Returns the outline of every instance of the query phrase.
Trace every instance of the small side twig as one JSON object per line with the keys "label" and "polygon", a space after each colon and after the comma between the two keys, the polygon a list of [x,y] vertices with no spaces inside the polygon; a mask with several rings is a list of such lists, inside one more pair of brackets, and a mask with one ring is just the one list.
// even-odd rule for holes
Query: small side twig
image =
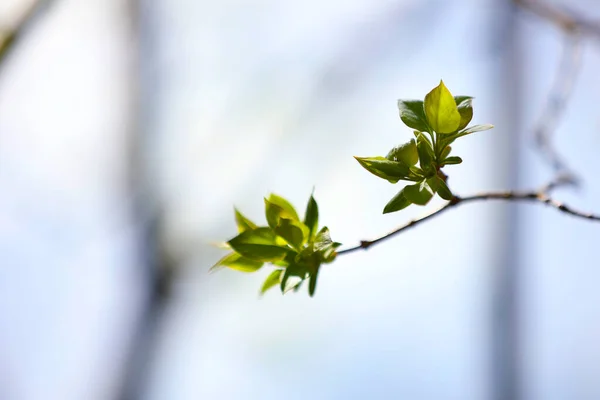
{"label": "small side twig", "polygon": [[572,208],[548,196],[548,192],[557,185],[548,184],[538,191],[510,191],[490,192],[482,193],[464,197],[455,196],[452,200],[435,210],[420,218],[412,220],[396,229],[378,238],[371,240],[362,240],[359,245],[337,252],[338,255],[346,254],[360,250],[365,250],[376,244],[391,238],[399,234],[447,211],[461,204],[487,200],[495,200],[518,201],[541,203],[575,217],[596,221],[600,221],[600,214],[595,214],[583,212]]}
{"label": "small side twig", "polygon": [[569,167],[557,150],[553,142],[553,136],[560,120],[563,116],[576,79],[579,74],[581,62],[581,36],[574,34],[569,34],[563,48],[563,52],[561,60],[557,70],[555,78],[544,108],[538,120],[534,129],[534,139],[542,155],[547,161],[556,173],[562,175],[569,180],[571,184],[576,184],[580,180],[577,176]]}
{"label": "small side twig", "polygon": [[600,25],[597,21],[589,20],[566,8],[557,6],[549,3],[536,0],[513,0],[516,5],[555,25],[566,32],[579,32],[585,35],[592,36],[600,40]]}

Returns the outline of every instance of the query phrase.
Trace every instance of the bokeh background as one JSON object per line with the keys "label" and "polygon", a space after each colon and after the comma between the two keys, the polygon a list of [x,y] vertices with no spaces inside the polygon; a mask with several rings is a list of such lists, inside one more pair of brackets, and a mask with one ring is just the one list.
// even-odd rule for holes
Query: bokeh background
{"label": "bokeh background", "polygon": [[[453,190],[460,194],[512,188],[538,188],[555,174],[536,148],[532,135],[552,98],[559,65],[573,62],[572,90],[560,118],[550,121],[556,146],[582,181],[578,189],[562,188],[553,195],[578,209],[600,212],[600,185],[596,171],[600,141],[598,111],[599,35],[570,36],[556,24],[506,0],[435,0],[329,1],[55,0],[41,6],[0,65],[0,400],[205,399],[600,399],[600,296],[599,225],[539,205],[486,203],[465,205],[369,250],[341,257],[322,271],[316,295],[269,293],[259,300],[258,289],[268,271],[246,274],[228,270],[208,275],[207,269],[224,254],[209,244],[234,237],[233,204],[254,220],[263,220],[263,196],[275,191],[303,209],[313,188],[320,206],[321,222],[330,227],[333,239],[350,246],[382,234],[427,211],[417,207],[383,216],[382,207],[400,188],[367,174],[352,157],[380,155],[412,136],[398,118],[397,98],[421,98],[442,79],[454,94],[474,95],[475,123],[493,123],[497,128],[462,139],[453,150],[466,161],[448,169]],[[1,0],[0,29],[10,30],[32,3],[25,0]],[[600,18],[597,1],[548,2],[589,21]]]}

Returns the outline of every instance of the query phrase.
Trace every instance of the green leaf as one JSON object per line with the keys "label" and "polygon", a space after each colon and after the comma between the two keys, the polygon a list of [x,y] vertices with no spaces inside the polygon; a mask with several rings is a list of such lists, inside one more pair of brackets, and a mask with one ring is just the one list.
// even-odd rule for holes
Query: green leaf
{"label": "green leaf", "polygon": [[[298,264],[291,264],[284,270],[283,275],[281,279],[280,286],[282,293],[286,293],[286,292],[295,288],[302,283],[302,282],[306,277],[308,273],[308,269],[304,265]],[[297,278],[288,285],[288,282],[291,277],[295,277]]]}
{"label": "green leaf", "polygon": [[257,261],[270,262],[278,261],[284,259],[288,253],[292,251],[290,248],[278,245],[276,241],[276,236],[270,228],[264,227],[254,229],[243,232],[228,242],[232,249],[243,256]]}
{"label": "green leaf", "polygon": [[415,165],[418,161],[418,155],[416,143],[414,139],[411,139],[410,141],[404,144],[395,147],[387,154],[386,158],[391,161],[398,161],[403,163],[409,166]]}
{"label": "green leaf", "polygon": [[236,208],[234,208],[235,214],[235,218],[239,233],[249,230],[257,228],[257,225],[255,224],[247,218]]}
{"label": "green leaf", "polygon": [[461,121],[461,116],[459,112],[454,98],[441,80],[440,84],[426,95],[424,104],[424,108],[428,124],[438,133],[454,133],[458,128]]}
{"label": "green leaf", "polygon": [[459,127],[456,129],[461,130],[465,128],[471,120],[473,116],[472,100],[473,98],[469,96],[455,96],[454,98],[458,108],[459,113],[461,117],[461,121]]}
{"label": "green leaf", "polygon": [[432,189],[443,199],[447,200],[451,200],[454,196],[443,179],[437,175],[436,175],[428,179],[427,178],[427,182]]}
{"label": "green leaf", "polygon": [[260,261],[256,261],[245,257],[237,253],[230,253],[222,258],[213,266],[209,270],[209,272],[212,272],[223,267],[229,267],[229,268],[243,272],[254,272],[261,268],[264,262]]}
{"label": "green leaf", "polygon": [[285,218],[280,218],[278,226],[274,230],[275,233],[283,238],[288,243],[298,250],[300,250],[302,246],[308,238],[309,233],[308,228],[301,223],[294,220],[289,219]]}
{"label": "green leaf", "polygon": [[328,263],[333,262],[336,256],[335,249],[342,245],[340,243],[332,241],[328,227],[323,227],[317,235],[313,244],[314,253],[318,253],[318,261]]}
{"label": "green leaf", "polygon": [[430,201],[433,196],[432,189],[427,185],[426,180],[422,182],[404,187],[403,192],[406,199],[415,204],[420,205],[426,205]]}
{"label": "green leaf", "polygon": [[317,280],[320,267],[318,264],[315,269],[309,278],[309,289],[308,289],[310,298],[311,297],[313,297],[316,289]]}
{"label": "green leaf", "polygon": [[403,190],[401,190],[390,200],[384,208],[383,213],[385,214],[398,211],[404,209],[412,204],[404,195]]}
{"label": "green leaf", "polygon": [[354,157],[366,170],[379,177],[387,180],[392,183],[396,183],[401,179],[406,179],[409,172],[409,167],[401,163],[389,160],[384,157],[379,156],[377,157],[355,157]]}
{"label": "green leaf", "polygon": [[450,156],[452,157],[447,157],[443,162],[444,165],[451,165],[458,164],[462,163],[462,159],[460,157],[456,156]]}
{"label": "green leaf", "polygon": [[265,204],[265,212],[267,221],[269,225],[273,230],[278,226],[280,218],[285,218],[290,219],[295,221],[299,221],[298,214],[290,203],[286,200],[281,197],[274,194],[271,194],[268,199],[264,198]]}
{"label": "green leaf", "polygon": [[423,101],[417,100],[398,100],[398,106],[401,120],[408,126],[413,129],[421,131],[430,131],[425,114]]}
{"label": "green leaf", "polygon": [[291,203],[290,203],[284,198],[275,194],[270,194],[268,199],[271,203],[276,205],[282,208],[285,212],[285,218],[290,218],[294,220],[299,221],[298,215],[295,209]]}
{"label": "green leaf", "polygon": [[417,149],[421,168],[427,176],[435,173],[435,168],[434,163],[435,157],[431,143],[429,140],[427,140],[424,134],[419,132],[417,136]]}
{"label": "green leaf", "polygon": [[308,202],[305,214],[304,223],[309,229],[309,234],[308,241],[311,241],[315,236],[317,232],[318,228],[319,212],[317,203],[312,194]]}
{"label": "green leaf", "polygon": [[277,269],[272,272],[268,276],[264,282],[260,290],[260,294],[262,295],[263,294],[273,287],[279,284],[280,282],[282,271],[281,269]]}
{"label": "green leaf", "polygon": [[322,250],[327,246],[331,245],[333,242],[330,236],[330,233],[328,227],[323,227],[318,233],[314,241],[314,248],[317,252]]}
{"label": "green leaf", "polygon": [[445,146],[442,152],[441,151],[440,159],[445,160],[443,159],[447,158],[451,151],[451,146]]}
{"label": "green leaf", "polygon": [[459,132],[457,136],[457,137],[461,137],[469,134],[477,132],[484,131],[494,128],[494,126],[490,124],[484,124],[482,125],[474,125],[466,129]]}

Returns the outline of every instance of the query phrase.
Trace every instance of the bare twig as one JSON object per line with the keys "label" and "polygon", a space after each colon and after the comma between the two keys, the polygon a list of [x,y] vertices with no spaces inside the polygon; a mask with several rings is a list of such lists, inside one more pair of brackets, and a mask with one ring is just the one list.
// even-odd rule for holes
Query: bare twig
{"label": "bare twig", "polygon": [[555,25],[566,32],[580,32],[581,34],[591,36],[600,39],[600,25],[599,21],[595,21],[584,18],[576,13],[563,7],[556,6],[548,3],[535,0],[513,0],[515,4],[531,12],[541,18]]}
{"label": "bare twig", "polygon": [[496,200],[517,201],[534,202],[541,203],[554,208],[564,213],[580,218],[596,221],[600,221],[600,215],[578,211],[560,202],[549,197],[547,193],[554,185],[549,184],[537,191],[525,191],[521,192],[515,191],[488,192],[464,197],[455,196],[452,200],[430,213],[420,218],[412,220],[396,229],[378,238],[371,240],[364,240],[357,246],[342,250],[336,253],[339,255],[346,254],[360,250],[365,250],[374,245],[395,236],[404,231],[416,226],[461,204],[485,200]]}
{"label": "bare twig", "polygon": [[534,129],[534,137],[537,145],[541,152],[556,173],[563,175],[564,183],[576,184],[579,180],[576,175],[569,167],[557,150],[553,143],[553,135],[560,120],[563,116],[575,81],[579,74],[581,62],[581,37],[576,34],[569,34],[563,50],[561,61],[557,70],[554,82],[547,99],[546,104],[538,120]]}

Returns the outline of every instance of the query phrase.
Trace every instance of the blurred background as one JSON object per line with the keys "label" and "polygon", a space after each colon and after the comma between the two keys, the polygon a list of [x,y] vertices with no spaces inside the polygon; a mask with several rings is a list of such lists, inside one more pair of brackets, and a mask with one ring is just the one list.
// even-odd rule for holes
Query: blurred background
{"label": "blurred background", "polygon": [[[599,399],[600,352],[599,225],[538,205],[485,202],[463,206],[367,251],[345,255],[323,269],[314,299],[303,292],[282,297],[276,290],[259,299],[258,290],[268,271],[246,274],[228,270],[208,275],[208,268],[224,254],[210,244],[235,236],[234,205],[254,221],[263,221],[263,197],[275,191],[303,210],[313,187],[323,224],[329,226],[333,239],[349,247],[380,235],[428,210],[416,206],[384,217],[380,210],[400,188],[370,175],[351,157],[381,155],[412,136],[398,118],[397,98],[421,98],[442,79],[455,95],[474,95],[475,123],[494,123],[496,129],[472,135],[454,147],[465,163],[447,168],[452,189],[460,195],[487,190],[538,188],[553,178],[557,170],[577,173],[581,186],[558,188],[552,196],[584,211],[600,212],[600,182],[595,171],[600,143],[598,111],[599,29],[587,21],[600,20],[597,1],[419,0],[282,1],[103,0],[1,0],[0,11],[0,195],[0,400],[268,399]],[[535,135],[551,140],[568,166],[550,162],[535,145]]]}

